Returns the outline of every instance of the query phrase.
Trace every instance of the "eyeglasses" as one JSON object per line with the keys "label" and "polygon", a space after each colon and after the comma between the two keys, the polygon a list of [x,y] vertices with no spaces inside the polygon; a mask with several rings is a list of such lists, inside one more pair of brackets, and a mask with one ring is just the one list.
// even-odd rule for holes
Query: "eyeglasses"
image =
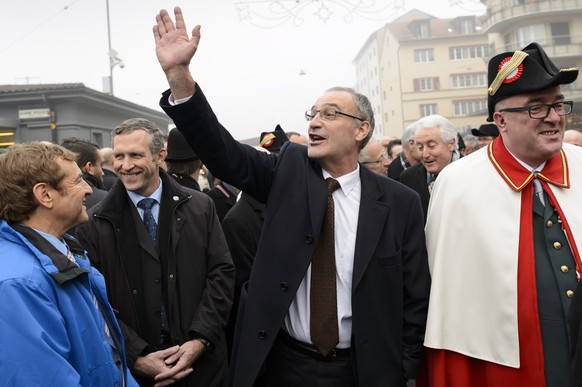
{"label": "eyeglasses", "polygon": [[380,157],[380,159],[373,161],[367,161],[360,163],[363,164],[383,164],[385,158],[389,158],[386,153],[383,153]]}
{"label": "eyeglasses", "polygon": [[521,107],[509,108],[498,110],[501,112],[516,112],[527,111],[531,119],[545,119],[550,114],[550,110],[553,108],[558,115],[559,116],[564,116],[569,115],[572,111],[573,105],[573,101],[562,101],[552,104],[539,104],[527,107]]}
{"label": "eyeglasses", "polygon": [[325,107],[319,110],[313,108],[305,112],[305,119],[308,121],[312,121],[319,112],[321,118],[328,121],[331,121],[336,119],[338,115],[342,115],[348,117],[362,121],[366,121],[365,119],[361,118],[339,111],[338,111],[331,107]]}

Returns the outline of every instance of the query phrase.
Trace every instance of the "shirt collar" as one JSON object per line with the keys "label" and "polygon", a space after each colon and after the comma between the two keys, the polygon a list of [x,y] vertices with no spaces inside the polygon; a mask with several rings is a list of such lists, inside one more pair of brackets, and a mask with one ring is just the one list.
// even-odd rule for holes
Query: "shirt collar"
{"label": "shirt collar", "polygon": [[[344,196],[348,196],[350,193],[356,186],[360,181],[360,167],[357,163],[356,169],[349,173],[336,178],[335,178],[340,184],[340,188],[344,195]],[[324,179],[331,177],[330,173],[323,169],[322,170]]]}
{"label": "shirt collar", "polygon": [[37,229],[31,228],[39,234],[64,255],[67,256],[68,250],[68,248],[65,242],[61,240],[50,234],[41,231]]}
{"label": "shirt collar", "polygon": [[[161,204],[162,186],[162,181],[160,177],[159,182],[159,187],[148,197],[155,199],[157,204]],[[143,196],[131,191],[127,191],[128,195],[130,199],[136,207],[137,209],[137,206],[138,202],[146,197]]]}
{"label": "shirt collar", "polygon": [[562,149],[546,162],[535,168],[528,165],[511,154],[503,143],[501,135],[488,145],[487,151],[489,158],[493,165],[500,175],[513,190],[519,192],[533,180],[534,176],[534,172],[539,171],[537,177],[542,180],[561,188],[570,188],[569,170],[566,156]]}

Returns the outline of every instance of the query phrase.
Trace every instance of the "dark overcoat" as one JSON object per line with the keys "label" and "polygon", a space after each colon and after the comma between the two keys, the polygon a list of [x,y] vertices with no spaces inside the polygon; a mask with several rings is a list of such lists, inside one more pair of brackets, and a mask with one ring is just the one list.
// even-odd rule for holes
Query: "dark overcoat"
{"label": "dark overcoat", "polygon": [[136,358],[149,346],[158,350],[161,329],[160,308],[163,293],[167,298],[172,344],[181,344],[199,335],[209,340],[213,345],[194,365],[194,371],[184,385],[221,386],[228,365],[224,331],[232,304],[234,284],[234,266],[211,199],[204,194],[181,186],[160,169],[163,186],[158,229],[159,255],[151,242],[144,226],[121,181],[114,185],[105,199],[91,210],[89,222],[77,228],[77,237],[87,250],[93,265],[102,272],[106,280],[109,299],[118,316],[126,342],[128,361],[131,369]]}
{"label": "dark overcoat", "polygon": [[403,171],[400,177],[400,182],[418,193],[421,201],[425,222],[426,222],[430,197],[427,178],[427,171],[423,164],[419,163]]}
{"label": "dark overcoat", "polygon": [[[216,119],[201,90],[197,88],[193,98],[182,104],[171,107],[168,103],[169,90],[163,95],[160,104],[204,163],[215,176],[236,186],[267,205],[266,219],[248,285],[248,292],[242,291],[238,314],[231,366],[231,386],[251,387],[259,374],[281,328],[282,323],[310,264],[319,236],[327,199],[327,187],[318,164],[307,157],[307,146],[286,142],[278,155],[266,154],[234,140]],[[361,196],[355,248],[352,288],[352,336],[351,345],[358,385],[368,387],[400,387],[416,376],[423,341],[430,283],[421,206],[417,194],[401,184],[360,167]]]}

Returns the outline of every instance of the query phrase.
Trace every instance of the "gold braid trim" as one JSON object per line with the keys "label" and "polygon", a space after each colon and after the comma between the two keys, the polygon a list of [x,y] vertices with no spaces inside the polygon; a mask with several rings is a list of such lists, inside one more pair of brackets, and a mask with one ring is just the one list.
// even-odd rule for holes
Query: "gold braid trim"
{"label": "gold braid trim", "polygon": [[529,54],[519,50],[515,51],[512,57],[503,67],[498,73],[488,89],[489,96],[493,96],[498,91],[503,82],[507,77],[511,73],[518,68],[518,67],[524,60]]}
{"label": "gold braid trim", "polygon": [[271,133],[270,133],[266,135],[265,136],[260,142],[260,145],[261,147],[265,145],[268,142],[275,138],[275,137],[276,136]]}

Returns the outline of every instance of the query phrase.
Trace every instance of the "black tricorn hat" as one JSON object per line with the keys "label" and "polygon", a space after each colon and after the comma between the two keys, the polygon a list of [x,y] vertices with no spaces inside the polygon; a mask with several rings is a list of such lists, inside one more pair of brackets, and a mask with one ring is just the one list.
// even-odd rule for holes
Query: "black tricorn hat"
{"label": "black tricorn hat", "polygon": [[265,149],[269,150],[271,152],[278,152],[284,143],[288,141],[288,137],[280,125],[277,125],[273,132],[262,132],[259,140],[259,145]]}
{"label": "black tricorn hat", "polygon": [[495,104],[502,99],[515,95],[540,91],[561,84],[566,84],[574,82],[578,75],[578,67],[558,69],[538,43],[534,42],[523,49],[513,52],[507,52],[494,56],[488,63],[488,106],[489,114],[487,121],[492,123]]}
{"label": "black tricorn hat", "polygon": [[176,129],[172,129],[169,133],[168,137],[167,152],[166,161],[173,162],[185,161],[190,160],[194,160],[199,158],[196,154],[191,148],[187,142],[184,136]]}
{"label": "black tricorn hat", "polygon": [[479,137],[490,136],[495,137],[499,136],[499,132],[498,128],[495,124],[491,123],[489,124],[485,124],[481,125],[478,129],[474,128],[471,131],[472,135]]}

